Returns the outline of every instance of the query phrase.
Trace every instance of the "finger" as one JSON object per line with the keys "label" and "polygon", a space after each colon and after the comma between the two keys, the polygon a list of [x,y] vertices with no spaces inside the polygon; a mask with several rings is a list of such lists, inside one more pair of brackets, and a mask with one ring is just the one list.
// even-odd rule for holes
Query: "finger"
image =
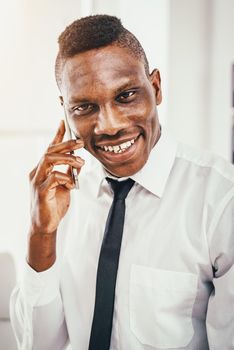
{"label": "finger", "polygon": [[29,180],[31,181],[34,177],[36,173],[38,166],[38,164],[29,174]]}
{"label": "finger", "polygon": [[66,173],[68,175],[72,177],[73,177],[72,168],[71,166],[68,166]]}
{"label": "finger", "polygon": [[80,148],[84,147],[84,143],[82,140],[78,139],[74,140],[71,140],[63,142],[56,144],[52,144],[48,147],[47,152],[50,153],[59,153],[57,152],[65,153],[73,151]]}
{"label": "finger", "polygon": [[[76,185],[74,177],[75,175],[73,171],[73,167],[72,166],[68,166],[66,173],[67,174],[72,177],[74,185]],[[85,161],[79,157],[76,158],[80,158],[80,161],[82,165],[80,166],[82,167],[76,168],[77,172],[77,174],[78,176],[80,172],[83,165],[84,165]]]}
{"label": "finger", "polygon": [[69,154],[53,153],[46,153],[40,163],[36,171],[35,178],[35,184],[40,183],[44,181],[53,170],[54,166],[57,165],[69,165],[78,169],[79,170],[84,164],[84,160],[79,157],[74,156]]}
{"label": "finger", "polygon": [[[84,143],[81,139],[78,139],[74,140],[70,140],[56,144],[50,144],[47,150],[48,153],[54,153],[59,152],[64,153],[71,152],[77,149],[84,147]],[[36,173],[39,165],[39,162],[36,167],[29,173],[29,179],[31,182]],[[54,143],[55,139],[55,137],[53,141]]]}
{"label": "finger", "polygon": [[72,177],[67,174],[56,171],[55,171],[50,174],[41,186],[41,193],[46,192],[47,192],[50,190],[54,189],[59,186],[63,186],[69,190],[73,189],[74,187],[74,185]]}
{"label": "finger", "polygon": [[40,163],[39,161],[38,163],[29,174],[29,180],[32,181],[32,179],[33,179],[35,175],[37,170]]}
{"label": "finger", "polygon": [[53,145],[61,142],[63,139],[65,132],[65,125],[63,120],[61,120],[55,136],[51,143],[51,145]]}

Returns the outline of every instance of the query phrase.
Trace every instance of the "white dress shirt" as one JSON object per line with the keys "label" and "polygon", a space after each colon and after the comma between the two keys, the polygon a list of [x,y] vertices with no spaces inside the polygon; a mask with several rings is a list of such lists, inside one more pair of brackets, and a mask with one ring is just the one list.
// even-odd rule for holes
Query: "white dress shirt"
{"label": "white dress shirt", "polygon": [[[110,350],[141,350],[166,349],[201,350],[229,350],[234,349],[234,204],[234,170],[232,165],[219,158],[204,152],[197,152],[184,145],[176,143],[164,133],[151,152],[147,164],[133,178],[135,183],[126,200],[126,215],[117,277],[111,346]],[[87,350],[89,342],[94,306],[97,264],[107,216],[114,195],[105,179],[105,173],[100,165],[96,163],[89,171],[82,170],[80,177],[80,190],[74,190],[70,209],[60,226],[58,244],[58,257],[56,263],[46,271],[39,273],[26,266],[22,282],[15,289],[11,298],[11,317],[19,348],[26,350],[63,350],[69,342],[73,350]]]}

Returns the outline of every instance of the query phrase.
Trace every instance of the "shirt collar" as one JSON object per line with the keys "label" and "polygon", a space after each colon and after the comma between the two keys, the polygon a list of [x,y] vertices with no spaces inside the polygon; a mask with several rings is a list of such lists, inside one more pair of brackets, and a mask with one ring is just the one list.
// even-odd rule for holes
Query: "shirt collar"
{"label": "shirt collar", "polygon": [[[150,153],[148,160],[142,169],[130,177],[135,181],[149,191],[159,197],[163,196],[164,189],[174,162],[176,155],[177,142],[164,130],[163,131],[160,138],[157,143],[153,148]],[[96,162],[94,171],[95,177],[95,181],[93,184],[93,189],[96,196],[98,196],[102,184],[107,176],[112,177],[101,165],[99,162]],[[126,178],[121,178],[120,181]]]}
{"label": "shirt collar", "polygon": [[151,151],[148,160],[142,169],[131,177],[134,180],[142,186],[160,198],[163,195],[164,189],[173,165],[175,160],[177,144],[175,140],[164,130],[163,130],[160,138],[156,144]]}

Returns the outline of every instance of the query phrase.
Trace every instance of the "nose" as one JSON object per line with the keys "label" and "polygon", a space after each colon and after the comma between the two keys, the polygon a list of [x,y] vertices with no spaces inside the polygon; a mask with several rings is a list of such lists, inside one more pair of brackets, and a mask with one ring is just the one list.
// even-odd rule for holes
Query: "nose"
{"label": "nose", "polygon": [[98,114],[94,131],[96,135],[102,135],[104,134],[109,135],[113,135],[117,134],[120,130],[126,129],[129,125],[129,120],[127,116],[124,113],[113,106],[106,106],[104,107],[100,107]]}

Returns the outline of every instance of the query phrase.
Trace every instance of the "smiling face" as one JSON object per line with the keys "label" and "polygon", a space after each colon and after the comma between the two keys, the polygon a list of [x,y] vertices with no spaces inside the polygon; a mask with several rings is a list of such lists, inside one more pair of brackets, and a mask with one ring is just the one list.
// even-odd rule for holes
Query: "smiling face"
{"label": "smiling face", "polygon": [[62,81],[61,88],[62,98],[71,128],[77,137],[81,138],[84,142],[85,147],[93,156],[97,158],[108,171],[114,175],[120,177],[133,175],[143,167],[147,160],[151,150],[159,138],[160,132],[156,106],[161,103],[160,75],[156,70],[149,76],[147,76],[143,62],[136,58],[126,49],[113,45],[80,53],[66,61],[62,73]]}

